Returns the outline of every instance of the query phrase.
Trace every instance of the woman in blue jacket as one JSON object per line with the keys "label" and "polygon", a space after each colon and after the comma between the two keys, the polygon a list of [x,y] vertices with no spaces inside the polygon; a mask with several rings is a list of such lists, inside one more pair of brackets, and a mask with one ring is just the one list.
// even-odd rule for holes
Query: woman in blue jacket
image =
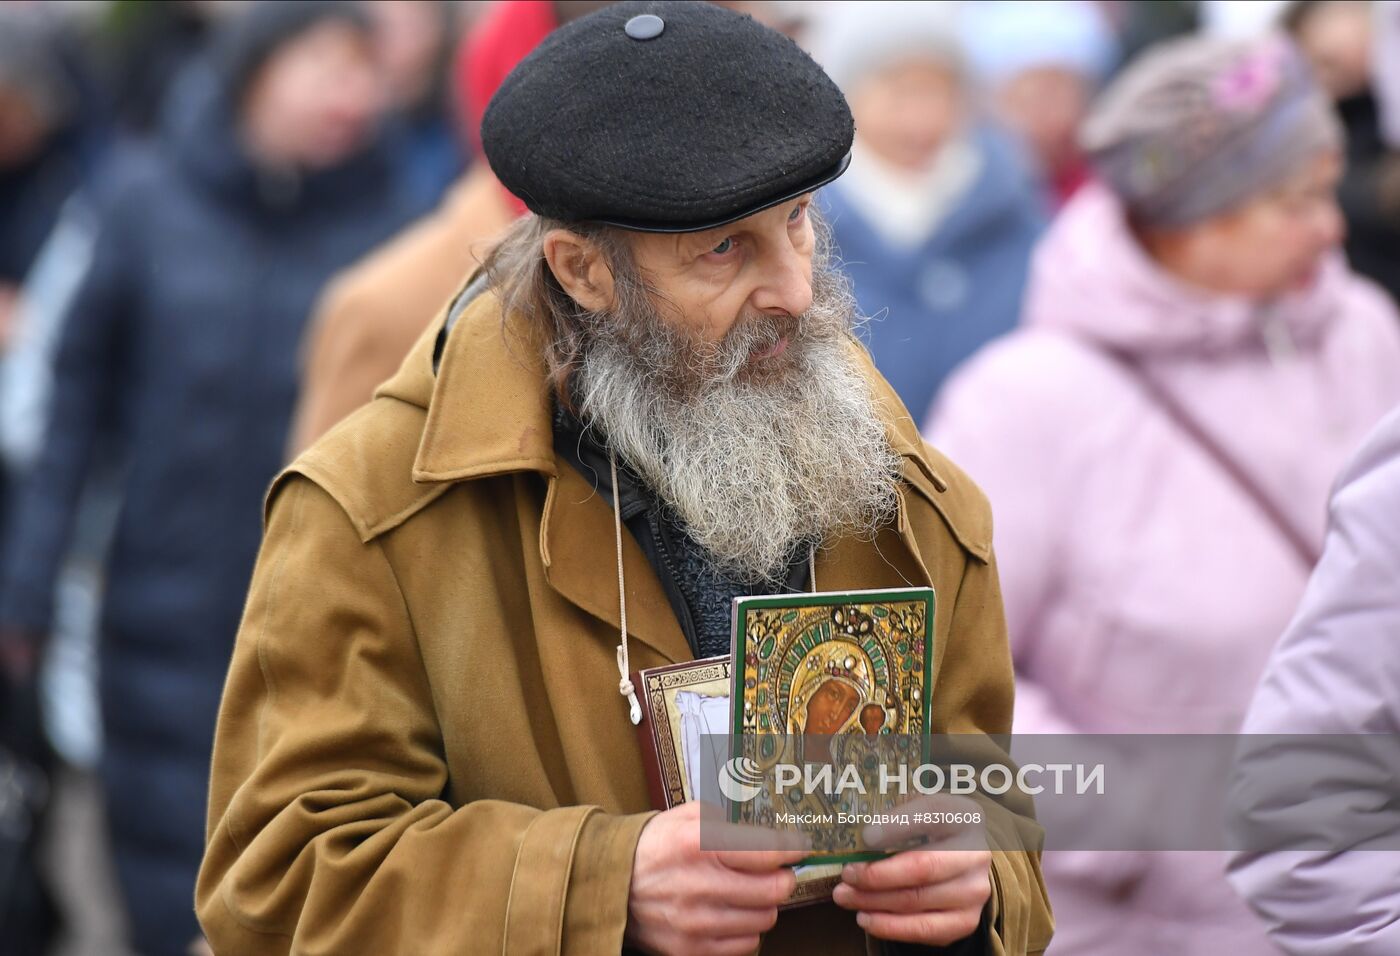
{"label": "woman in blue jacket", "polygon": [[818,29],[816,56],[849,97],[858,130],[849,172],[819,195],[863,314],[872,318],[866,333],[874,361],[916,420],[925,415],[940,384],[950,371],[984,342],[1011,329],[1017,322],[1032,247],[1046,223],[1044,203],[1023,156],[1006,135],[974,119],[953,5],[864,2],[832,6]]}
{"label": "woman in blue jacket", "polygon": [[385,101],[364,15],[353,3],[258,3],[223,27],[210,56],[174,85],[162,137],[117,159],[98,201],[98,230],[88,271],[69,306],[56,362],[50,422],[42,451],[14,504],[0,598],[0,637],[11,672],[49,631],[54,578],[69,540],[75,506],[96,459],[108,454],[121,466],[123,505],[110,554],[101,623],[100,684],[105,740],[102,774],[117,873],[129,911],[135,949],[151,955],[183,953],[198,932],[190,901],[202,849],[210,746],[220,690],[260,536],[261,496],[280,465],[296,390],[298,344],[314,298],[329,276],[391,234],[405,219],[376,136]]}

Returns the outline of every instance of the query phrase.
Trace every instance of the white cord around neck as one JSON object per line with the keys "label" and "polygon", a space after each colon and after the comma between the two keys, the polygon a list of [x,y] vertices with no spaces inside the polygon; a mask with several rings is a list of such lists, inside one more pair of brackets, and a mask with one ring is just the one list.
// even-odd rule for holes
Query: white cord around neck
{"label": "white cord around neck", "polygon": [[616,654],[620,677],[619,692],[629,702],[629,716],[632,723],[637,726],[642,718],[642,710],[635,692],[635,687],[630,678],[630,664],[628,644],[627,612],[623,558],[622,520],[620,514],[620,494],[615,454],[610,449],[609,454],[615,527],[616,554],[620,611],[620,640]]}
{"label": "white cord around neck", "polygon": [[[609,460],[613,503],[620,616],[620,642],[616,650],[616,657],[620,676],[619,693],[628,700],[630,721],[636,726],[642,720],[642,710],[636,694],[635,686],[630,678],[630,664],[628,640],[627,613],[623,559],[622,521],[620,511],[620,494],[615,454],[610,449]],[[815,563],[816,545],[809,551],[808,564],[811,592],[817,592],[816,567]]]}

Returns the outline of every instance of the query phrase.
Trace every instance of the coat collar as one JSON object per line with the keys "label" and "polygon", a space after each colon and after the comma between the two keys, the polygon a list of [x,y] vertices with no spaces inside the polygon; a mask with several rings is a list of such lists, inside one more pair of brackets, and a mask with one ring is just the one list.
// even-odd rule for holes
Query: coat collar
{"label": "coat collar", "polygon": [[[412,471],[415,484],[437,485],[523,472],[540,473],[548,482],[540,529],[540,554],[550,584],[572,603],[615,627],[620,627],[615,561],[598,561],[599,553],[613,553],[615,532],[611,508],[573,468],[558,463],[553,448],[552,407],[541,341],[516,315],[502,322],[496,297],[488,291],[459,309],[434,374],[434,348],[446,316],[424,333],[398,374],[375,393],[423,407],[427,415]],[[888,440],[905,461],[897,525],[870,542],[843,541],[818,553],[817,581],[821,590],[931,584],[907,517],[910,490],[927,499],[944,517],[964,545],[984,559],[990,543],[959,533],[942,498],[950,486],[932,461],[912,419],[861,348],[859,357],[886,413]],[[630,635],[670,662],[690,659],[691,653],[660,584],[637,543],[624,534],[622,543]]]}

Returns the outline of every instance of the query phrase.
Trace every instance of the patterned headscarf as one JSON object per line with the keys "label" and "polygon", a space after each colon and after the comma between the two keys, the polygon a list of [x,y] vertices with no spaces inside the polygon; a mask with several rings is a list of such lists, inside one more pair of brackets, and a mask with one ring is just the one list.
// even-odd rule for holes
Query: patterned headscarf
{"label": "patterned headscarf", "polygon": [[1330,104],[1297,51],[1284,38],[1271,36],[1243,41],[1198,36],[1169,42],[1143,55],[1109,86],[1082,129],[1082,143],[1100,177],[1114,190],[1137,221],[1147,226],[1180,227],[1226,211],[1286,180],[1321,151],[1341,145],[1341,127]]}

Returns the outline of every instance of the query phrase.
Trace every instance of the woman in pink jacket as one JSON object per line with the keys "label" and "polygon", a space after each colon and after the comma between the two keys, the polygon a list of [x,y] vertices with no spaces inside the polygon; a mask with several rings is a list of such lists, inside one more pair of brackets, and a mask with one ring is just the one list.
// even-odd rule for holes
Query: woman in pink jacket
{"label": "woman in pink jacket", "polygon": [[[991,498],[1006,609],[1018,672],[1016,730],[1023,733],[1236,733],[1270,649],[1289,620],[1321,547],[1329,485],[1363,436],[1400,397],[1400,321],[1380,291],[1351,273],[1337,251],[1344,227],[1332,193],[1341,165],[1337,122],[1294,51],[1277,39],[1245,43],[1193,38],[1164,45],[1140,59],[1105,93],[1083,133],[1100,181],[1073,199],[1036,253],[1021,329],[984,349],[953,378],[932,415],[928,439],[960,462]],[[1274,953],[1259,922],[1227,887],[1223,852],[1051,853],[1043,864],[1056,913],[1056,951],[1067,955]]]}

